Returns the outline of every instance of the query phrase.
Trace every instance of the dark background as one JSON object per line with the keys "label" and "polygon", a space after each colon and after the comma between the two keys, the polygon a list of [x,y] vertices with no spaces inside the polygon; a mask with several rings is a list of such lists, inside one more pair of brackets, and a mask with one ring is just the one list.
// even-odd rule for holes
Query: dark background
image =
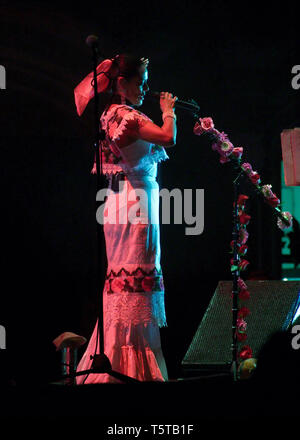
{"label": "dark background", "polygon": [[[73,89],[92,68],[90,50],[84,43],[89,34],[99,35],[101,48],[107,57],[126,51],[149,58],[149,83],[152,90],[170,91],[182,99],[193,98],[200,104],[202,116],[212,116],[218,130],[227,132],[234,146],[244,146],[244,156],[262,176],[263,182],[272,184],[275,193],[280,197],[281,130],[299,125],[299,92],[291,87],[291,68],[300,62],[297,17],[294,2],[266,7],[261,4],[243,2],[238,9],[225,2],[185,2],[174,0],[168,5],[162,2],[29,2],[1,2],[0,64],[6,67],[7,89],[0,91],[1,109],[1,186],[2,218],[1,241],[1,325],[6,326],[10,371],[18,383],[33,380],[47,382],[59,373],[60,357],[51,341],[63,331],[73,331],[89,338],[96,321],[98,303],[95,204],[96,178],[89,173],[93,162],[93,106],[91,102],[81,119],[77,116],[73,96]],[[185,225],[161,225],[162,264],[165,280],[168,327],[160,332],[171,379],[180,376],[180,364],[219,281],[230,279],[230,255],[232,198],[231,167],[220,164],[207,139],[193,135],[194,119],[178,110],[178,133],[176,147],[168,150],[170,160],[159,167],[159,185],[168,188],[203,188],[205,192],[205,231],[199,236],[185,236]],[[248,212],[251,216],[248,258],[251,264],[243,278],[263,277],[280,280],[280,232],[268,206],[256,197],[247,183],[243,183],[240,190],[249,195]],[[161,125],[161,116],[158,104],[145,103],[141,110]]]}

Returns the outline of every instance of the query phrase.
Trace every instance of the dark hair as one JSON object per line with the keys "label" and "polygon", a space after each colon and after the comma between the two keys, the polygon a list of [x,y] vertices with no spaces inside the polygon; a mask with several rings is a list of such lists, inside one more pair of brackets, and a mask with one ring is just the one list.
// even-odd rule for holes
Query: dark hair
{"label": "dark hair", "polygon": [[[117,73],[112,79],[112,86],[111,84],[112,95],[109,100],[108,105],[115,103],[121,103],[121,97],[116,92],[117,78],[121,76],[128,80],[138,75],[139,75],[139,69],[143,63],[143,62],[139,56],[127,53],[122,53],[124,54],[117,55],[113,58],[113,62],[117,69]],[[127,101],[126,99],[126,104],[131,104]]]}
{"label": "dark hair", "polygon": [[124,53],[125,54],[117,55],[113,58],[113,62],[118,66],[119,72],[118,76],[121,76],[127,79],[129,79],[139,74],[139,68],[143,63],[140,57],[137,56],[132,54]]}

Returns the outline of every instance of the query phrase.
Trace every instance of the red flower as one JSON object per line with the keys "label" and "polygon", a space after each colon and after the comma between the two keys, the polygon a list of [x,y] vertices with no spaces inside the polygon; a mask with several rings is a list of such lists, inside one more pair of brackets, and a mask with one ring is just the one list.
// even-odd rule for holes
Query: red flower
{"label": "red flower", "polygon": [[244,345],[241,349],[238,354],[238,357],[243,360],[250,358],[252,358],[253,354],[251,347],[248,345]]}
{"label": "red flower", "polygon": [[246,202],[249,198],[247,195],[241,194],[240,194],[237,201],[237,205],[240,205],[244,206]]}
{"label": "red flower", "polygon": [[201,135],[204,131],[200,124],[197,122],[196,122],[193,130],[194,134],[199,135]]}
{"label": "red flower", "polygon": [[250,310],[247,307],[243,307],[239,309],[238,312],[238,318],[243,318],[249,315],[250,314]]}
{"label": "red flower", "polygon": [[239,263],[239,268],[241,271],[245,270],[250,263],[248,263],[250,262],[244,259],[242,259]]}
{"label": "red flower", "polygon": [[273,207],[277,207],[280,203],[280,198],[279,200],[275,194],[273,194],[273,196],[269,198],[266,198],[267,203],[271,205]]}
{"label": "red flower", "polygon": [[256,185],[256,184],[260,183],[260,175],[256,172],[252,172],[249,176],[250,179],[252,183]]}
{"label": "red flower", "polygon": [[248,290],[244,289],[240,290],[240,291],[238,295],[238,298],[242,300],[246,300],[250,298],[250,294]]}
{"label": "red flower", "polygon": [[246,253],[248,249],[248,246],[246,245],[241,245],[238,250],[239,254],[239,255],[244,256]]}
{"label": "red flower", "polygon": [[234,147],[232,151],[232,155],[238,158],[239,159],[240,159],[243,153],[243,148],[241,147]]}
{"label": "red flower", "polygon": [[148,291],[152,291],[155,283],[155,279],[152,277],[146,277],[148,276],[144,277],[141,284],[143,289],[143,290]]}
{"label": "red flower", "polygon": [[249,222],[251,218],[252,217],[243,212],[240,216],[239,214],[239,222],[244,225],[247,225]]}
{"label": "red flower", "polygon": [[[237,243],[237,251],[239,256],[244,256],[246,253],[248,249],[248,246],[244,245],[240,245],[240,243]],[[233,239],[230,243],[231,249],[233,253],[234,244],[234,241]],[[231,265],[233,265],[233,260],[231,260]]]}
{"label": "red flower", "polygon": [[247,335],[248,334],[244,333],[237,332],[236,335],[237,333],[237,338],[239,342],[244,341],[247,339]]}

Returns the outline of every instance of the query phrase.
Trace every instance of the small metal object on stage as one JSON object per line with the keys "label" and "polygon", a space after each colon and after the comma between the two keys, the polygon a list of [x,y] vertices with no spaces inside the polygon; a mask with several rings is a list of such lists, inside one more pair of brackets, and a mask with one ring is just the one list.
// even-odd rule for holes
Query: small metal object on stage
{"label": "small metal object on stage", "polygon": [[[86,343],[86,338],[71,332],[64,332],[57,337],[53,342],[56,347],[56,351],[61,350],[62,354],[62,360],[61,364],[62,368],[62,375],[69,375],[75,373],[77,368],[77,354],[78,348],[82,345]],[[75,378],[67,378],[62,382],[66,385],[75,385]]]}

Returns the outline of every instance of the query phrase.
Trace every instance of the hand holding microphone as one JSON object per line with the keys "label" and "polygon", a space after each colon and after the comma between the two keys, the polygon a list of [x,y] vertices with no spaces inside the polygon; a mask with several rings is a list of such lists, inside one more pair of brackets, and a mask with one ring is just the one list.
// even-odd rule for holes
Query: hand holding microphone
{"label": "hand holding microphone", "polygon": [[[164,97],[163,101],[164,100],[168,102],[172,99],[174,104],[171,108],[175,107],[179,109],[184,110],[190,113],[197,118],[199,117],[200,108],[196,101],[194,99],[190,99],[186,101],[181,100],[176,97],[172,98],[172,94],[167,92],[160,92],[150,91],[149,94],[149,99],[153,100],[154,101],[158,99],[159,97],[160,101],[160,105],[163,112],[164,104],[163,105],[162,102],[162,97]],[[168,105],[167,103],[166,106]]]}
{"label": "hand holding microphone", "polygon": [[161,110],[163,113],[168,110],[172,110],[173,109],[178,98],[176,96],[173,98],[171,93],[167,92],[161,92],[160,95],[160,106]]}
{"label": "hand holding microphone", "polygon": [[170,117],[174,119],[176,122],[176,116],[174,110],[175,103],[178,98],[176,96],[173,98],[171,93],[167,92],[161,92],[160,95],[160,109],[161,107],[163,121],[165,121],[165,118]]}

